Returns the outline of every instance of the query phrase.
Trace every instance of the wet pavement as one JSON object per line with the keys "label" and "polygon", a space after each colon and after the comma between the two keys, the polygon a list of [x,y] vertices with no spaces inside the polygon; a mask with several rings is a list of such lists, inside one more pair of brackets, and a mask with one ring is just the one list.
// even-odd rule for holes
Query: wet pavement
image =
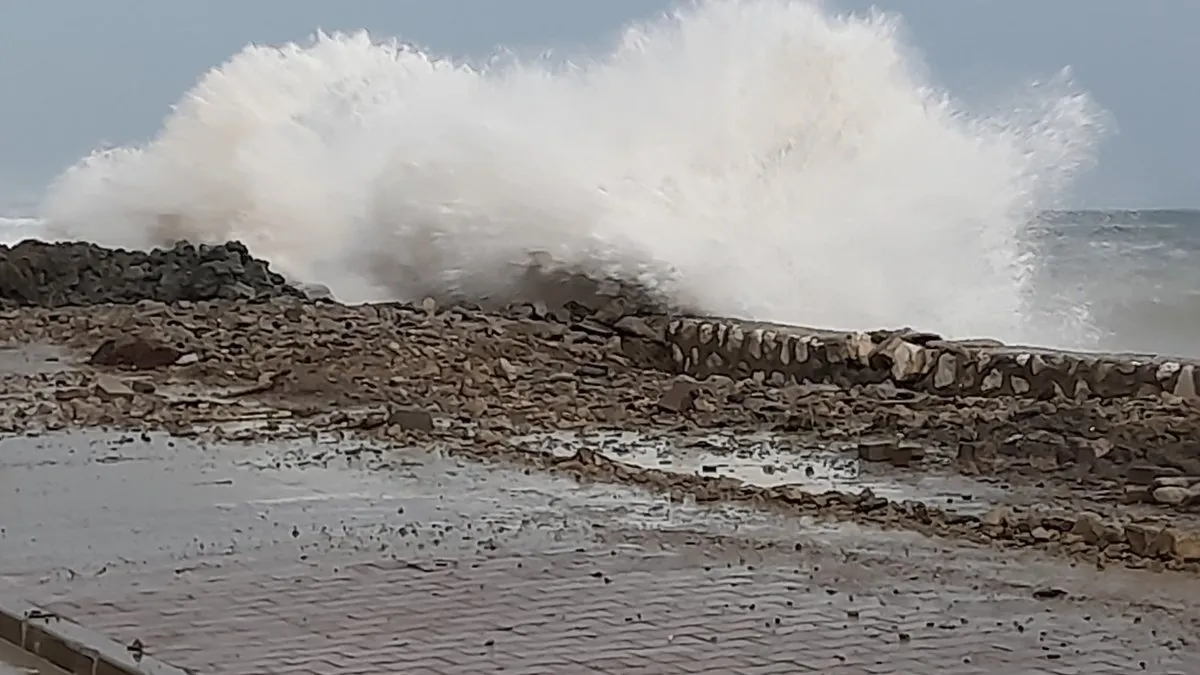
{"label": "wet pavement", "polygon": [[858,443],[832,444],[815,444],[772,433],[704,433],[656,435],[628,431],[579,433],[558,432],[529,435],[515,441],[530,451],[568,457],[581,447],[590,447],[609,459],[637,468],[656,469],[678,474],[728,478],[762,487],[793,485],[818,494],[829,490],[856,491],[869,488],[874,494],[894,500],[916,499],[925,503],[961,513],[981,513],[996,505],[1021,502],[1019,496],[1002,486],[991,486],[959,475],[930,473],[924,465],[920,471],[903,472],[890,465],[860,461],[854,453]]}
{"label": "wet pavement", "polygon": [[[206,673],[746,672],[901,673],[1191,673],[1199,656],[1200,590],[1192,577],[1076,567],[1062,561],[931,540],[915,535],[780,517],[727,505],[683,504],[632,489],[584,485],[532,472],[462,462],[435,451],[394,449],[324,438],[284,444],[202,444],[164,436],[77,432],[0,440],[0,571],[24,596],[125,644],[137,639],[157,658]],[[605,447],[617,455],[703,471],[714,462],[751,478],[777,479],[797,471],[812,480],[879,480],[832,461],[826,475],[800,467],[765,470],[763,438],[724,450],[680,447],[629,448],[610,438]]]}

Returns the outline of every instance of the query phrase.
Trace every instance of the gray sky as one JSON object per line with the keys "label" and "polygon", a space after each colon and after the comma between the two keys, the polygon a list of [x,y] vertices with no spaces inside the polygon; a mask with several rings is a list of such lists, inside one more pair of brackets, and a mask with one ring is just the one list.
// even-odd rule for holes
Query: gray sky
{"label": "gray sky", "polygon": [[[216,0],[6,0],[0,3],[0,201],[17,193],[36,194],[48,179],[101,141],[120,143],[141,140],[153,134],[168,108],[206,70],[224,60],[248,42],[274,43],[307,37],[313,30],[366,29],[426,45],[441,53],[483,56],[498,44],[530,49],[602,43],[629,20],[661,11],[673,3],[665,0]],[[912,37],[939,81],[968,101],[988,99],[1007,88],[1072,65],[1077,80],[1114,115],[1120,132],[1107,140],[1099,166],[1081,184],[1074,202],[1086,206],[1200,206],[1200,88],[1195,85],[1200,52],[1194,26],[1200,25],[1200,2],[1108,0],[877,0],[832,0],[833,6],[858,10],[875,5],[904,14]]]}

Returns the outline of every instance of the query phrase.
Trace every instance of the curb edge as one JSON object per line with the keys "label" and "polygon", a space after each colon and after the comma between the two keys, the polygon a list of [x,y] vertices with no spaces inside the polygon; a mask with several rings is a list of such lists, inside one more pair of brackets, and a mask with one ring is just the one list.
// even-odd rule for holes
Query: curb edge
{"label": "curb edge", "polygon": [[48,611],[29,602],[4,594],[0,596],[0,639],[32,655],[47,661],[73,675],[195,675],[189,671],[167,664],[149,656],[136,657],[127,648],[54,612]]}

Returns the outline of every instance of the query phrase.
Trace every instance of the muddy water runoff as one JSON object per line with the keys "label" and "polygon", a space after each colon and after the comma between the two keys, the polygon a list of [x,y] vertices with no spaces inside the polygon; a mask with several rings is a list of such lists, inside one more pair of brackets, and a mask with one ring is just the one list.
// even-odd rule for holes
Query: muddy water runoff
{"label": "muddy water runoff", "polygon": [[894,500],[913,499],[963,513],[982,513],[997,503],[1012,501],[1012,493],[998,486],[990,486],[961,476],[900,469],[884,464],[861,462],[854,453],[855,447],[822,446],[799,443],[783,436],[767,433],[652,436],[635,432],[601,432],[592,434],[549,433],[523,436],[517,441],[531,451],[569,456],[581,447],[588,447],[615,461],[637,468],[653,469],[685,475],[732,478],[741,482],[763,487],[794,485],[815,493],[831,490],[850,491],[869,489],[878,495]]}

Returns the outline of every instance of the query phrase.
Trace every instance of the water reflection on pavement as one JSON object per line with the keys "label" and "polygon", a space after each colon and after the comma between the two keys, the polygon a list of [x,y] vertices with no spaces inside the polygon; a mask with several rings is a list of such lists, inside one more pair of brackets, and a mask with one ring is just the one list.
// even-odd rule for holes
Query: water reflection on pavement
{"label": "water reflection on pavement", "polygon": [[[202,672],[624,672],[833,672],[857,675],[939,672],[946,675],[1192,673],[1200,651],[1193,638],[1200,623],[1200,592],[1193,577],[1073,565],[1066,561],[896,532],[779,516],[730,504],[679,503],[628,487],[581,483],[537,472],[462,461],[435,451],[376,448],[357,442],[207,443],[149,435],[75,432],[0,440],[0,570],[30,601],[126,644],[138,640],[152,657]],[[612,452],[628,459],[694,472],[697,463],[766,481],[790,470],[767,448],[750,459],[708,449],[660,447],[653,452]],[[799,474],[807,479],[878,481],[866,473],[847,476],[823,466]]]}

